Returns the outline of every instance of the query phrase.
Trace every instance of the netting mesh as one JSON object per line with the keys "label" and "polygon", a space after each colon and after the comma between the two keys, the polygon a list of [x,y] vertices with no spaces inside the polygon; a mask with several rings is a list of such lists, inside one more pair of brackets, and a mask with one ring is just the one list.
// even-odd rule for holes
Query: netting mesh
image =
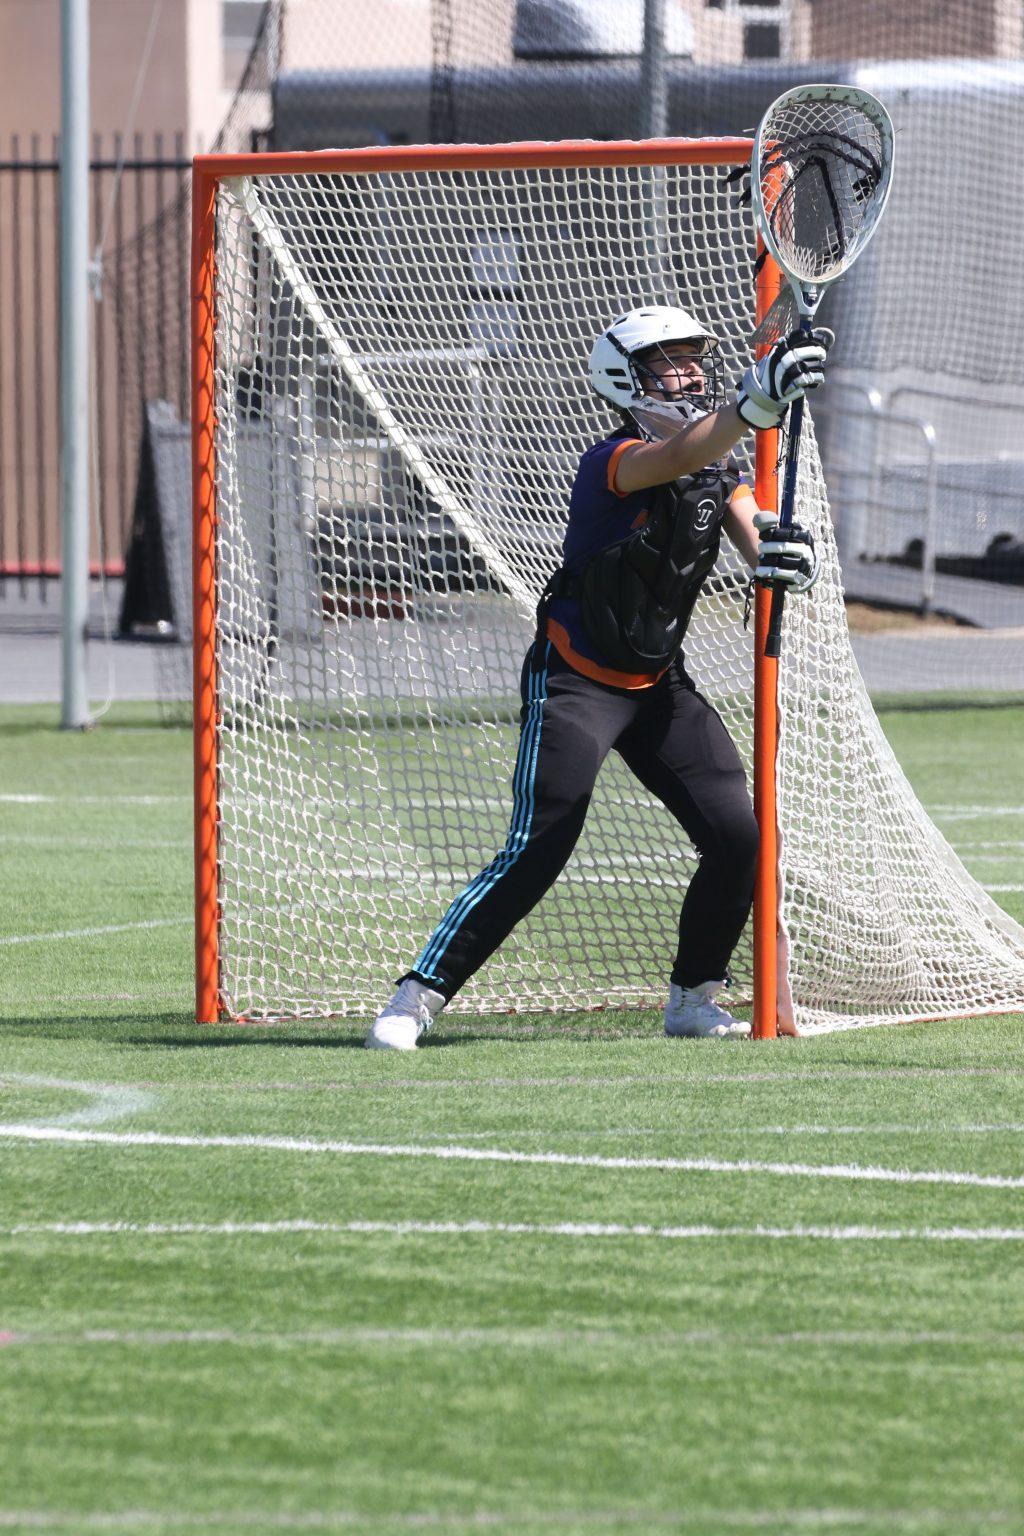
{"label": "netting mesh", "polygon": [[1024,932],[975,882],[918,802],[877,720],[851,648],[844,607],[842,579],[816,444],[803,436],[795,515],[814,529],[823,569],[809,600],[786,603],[784,657],[780,664],[778,789],[780,838],[780,920],[790,939],[790,974],[799,1028],[809,1032],[888,1021],[998,1012],[1019,1008],[1024,997]]}
{"label": "netting mesh", "polygon": [[[370,1014],[460,889],[504,842],[518,729],[520,665],[533,632],[532,606],[557,558],[576,459],[609,425],[586,386],[582,361],[600,324],[641,300],[666,299],[699,312],[722,341],[728,377],[738,374],[752,335],[752,224],[723,189],[720,168],[701,163],[660,169],[599,166],[261,177],[222,184],[217,201],[217,617],[221,988],[225,1012],[252,1018]],[[784,906],[800,1027],[819,1028],[1019,1006],[1024,994],[1024,937],[968,877],[918,806],[876,724],[849,648],[831,523],[811,432],[806,432],[799,515],[815,529],[828,571],[810,599],[788,605],[781,764]],[[602,771],[584,834],[561,880],[451,1006],[473,1012],[656,1004],[663,1000],[681,898],[696,858],[676,825],[612,756]],[[750,763],[753,642],[742,621],[745,579],[726,551],[693,617],[687,663]],[[743,938],[733,963],[738,995],[750,996],[750,936]]]}

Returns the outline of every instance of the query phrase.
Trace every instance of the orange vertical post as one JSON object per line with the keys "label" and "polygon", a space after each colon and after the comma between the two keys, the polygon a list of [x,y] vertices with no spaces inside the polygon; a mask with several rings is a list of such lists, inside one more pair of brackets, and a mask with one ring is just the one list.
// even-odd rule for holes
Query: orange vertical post
{"label": "orange vertical post", "polygon": [[191,275],[193,533],[193,680],[196,1008],[197,1022],[213,1023],[219,1020],[217,722],[215,627],[216,529],[214,350],[215,178],[194,161]]}
{"label": "orange vertical post", "polygon": [[[779,661],[764,655],[770,617],[771,591],[758,586],[755,595],[754,777],[754,808],[760,831],[760,847],[754,896],[754,999],[753,1032],[754,1038],[775,1038],[777,1034],[778,955],[777,948],[778,906],[778,851],[776,769],[778,738],[777,689]],[[756,433],[755,492],[758,506],[767,511],[778,510],[778,431],[768,430]],[[781,289],[781,273],[767,254],[757,280],[757,318],[760,323]]]}

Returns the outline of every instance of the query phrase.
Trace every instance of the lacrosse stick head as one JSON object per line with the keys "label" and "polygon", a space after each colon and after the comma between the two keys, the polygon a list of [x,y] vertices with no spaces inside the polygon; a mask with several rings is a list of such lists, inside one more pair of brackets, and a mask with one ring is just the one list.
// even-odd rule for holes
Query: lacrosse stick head
{"label": "lacrosse stick head", "polygon": [[[752,204],[758,227],[767,249],[789,281],[793,295],[788,312],[806,318],[814,314],[824,289],[847,271],[871,239],[884,210],[891,185],[893,157],[893,127],[887,110],[872,94],[852,86],[813,84],[789,89],[770,106],[759,126],[751,162]],[[780,313],[775,328],[782,335],[787,328]]]}

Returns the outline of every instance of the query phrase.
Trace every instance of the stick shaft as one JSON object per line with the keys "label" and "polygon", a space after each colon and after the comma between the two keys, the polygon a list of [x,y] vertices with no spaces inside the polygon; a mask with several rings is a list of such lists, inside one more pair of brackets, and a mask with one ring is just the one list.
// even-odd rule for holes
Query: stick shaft
{"label": "stick shaft", "polygon": [[[795,505],[800,442],[805,402],[802,394],[791,406],[786,469],[779,519],[779,528],[786,529],[792,525]],[[785,590],[781,583],[772,586],[771,613],[764,655],[770,658],[777,658],[781,655],[782,619],[785,600]],[[801,331],[810,332],[813,324],[813,316],[805,315],[801,321]]]}

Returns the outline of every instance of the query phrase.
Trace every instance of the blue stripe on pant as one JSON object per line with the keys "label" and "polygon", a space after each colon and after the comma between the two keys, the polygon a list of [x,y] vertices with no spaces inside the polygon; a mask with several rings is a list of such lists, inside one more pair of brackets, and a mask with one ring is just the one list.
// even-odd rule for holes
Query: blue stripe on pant
{"label": "blue stripe on pant", "polygon": [[[546,644],[541,671],[525,668],[521,736],[513,779],[513,812],[505,847],[459,895],[407,974],[419,979],[451,998],[543,897],[565,866],[582,830],[599,768],[614,749],[641,784],[671,812],[701,856],[683,899],[671,979],[686,987],[722,978],[750,908],[758,837],[742,764],[722,721],[677,665],[652,687],[632,693],[598,684],[577,673]],[[618,919],[628,925],[636,916],[625,908]],[[621,835],[628,840],[630,826],[624,822]]]}
{"label": "blue stripe on pant", "polygon": [[529,838],[535,805],[535,785],[544,707],[547,697],[547,655],[551,646],[545,642],[545,665],[540,672],[529,669],[526,717],[522,729],[513,780],[513,810],[505,847],[455,900],[414,963],[412,970],[426,980],[443,984],[445,978],[436,971],[459,928],[478,904],[513,867],[525,848]]}

